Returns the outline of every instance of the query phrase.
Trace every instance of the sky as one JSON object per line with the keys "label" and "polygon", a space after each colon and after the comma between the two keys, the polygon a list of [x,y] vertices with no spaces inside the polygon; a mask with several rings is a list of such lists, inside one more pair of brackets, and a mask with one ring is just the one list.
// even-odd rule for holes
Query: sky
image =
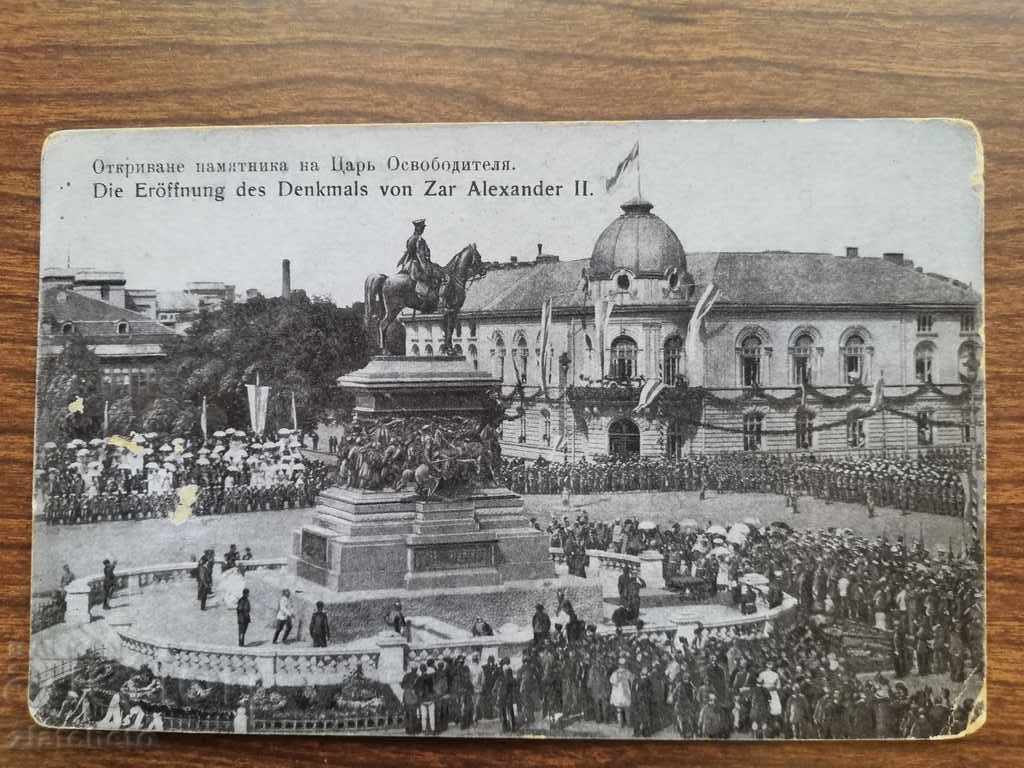
{"label": "sky", "polygon": [[[564,259],[588,258],[598,235],[640,189],[690,252],[787,250],[844,253],[847,246],[857,246],[862,257],[897,250],[926,270],[983,285],[981,152],[974,129],[966,123],[940,120],[740,121],[155,129],[76,131],[54,134],[43,149],[40,269],[66,266],[125,271],[128,287],[179,291],[189,281],[218,281],[276,296],[280,291],[280,259],[291,260],[292,286],[345,304],[362,299],[363,280],[370,272],[392,272],[416,217],[427,219],[426,235],[435,261],[443,261],[472,241],[487,261],[532,260],[538,244]],[[471,171],[460,174],[386,170],[389,156],[407,160],[508,160],[513,172]],[[134,185],[167,182],[226,185],[226,200],[137,198]],[[563,195],[542,198],[468,197],[469,183],[532,184],[563,184]],[[312,184],[363,183],[366,197],[279,197],[279,183]],[[195,162],[286,160],[288,173],[196,173]],[[98,159],[107,165],[128,162],[184,162],[183,174],[122,176],[95,170]],[[638,141],[639,160],[609,193],[603,183]],[[376,169],[358,175],[331,171],[332,156],[373,163]],[[427,178],[455,186],[452,197],[424,196]],[[412,197],[381,196],[381,185],[412,184]],[[266,187],[263,198],[235,196],[241,183]],[[122,197],[98,196],[96,184],[121,186]],[[589,196],[573,195],[576,179],[589,181]],[[319,172],[299,171],[302,160],[319,162]]]}

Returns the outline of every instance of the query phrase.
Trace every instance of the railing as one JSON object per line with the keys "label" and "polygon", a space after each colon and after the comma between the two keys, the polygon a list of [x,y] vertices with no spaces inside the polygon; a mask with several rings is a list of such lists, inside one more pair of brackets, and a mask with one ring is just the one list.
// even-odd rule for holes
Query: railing
{"label": "railing", "polygon": [[[619,571],[630,570],[636,570],[640,568],[640,556],[624,554],[605,550],[587,549],[586,554],[592,561],[596,560],[600,568],[607,570],[615,570]],[[549,555],[556,565],[566,563],[566,557],[562,548],[556,547],[549,547]]]}
{"label": "railing", "polygon": [[257,732],[285,734],[315,734],[320,735],[342,731],[363,731],[397,729],[403,727],[404,719],[402,712],[376,711],[364,714],[359,713],[290,718],[254,718],[250,725],[250,732]]}
{"label": "railing", "polygon": [[[115,589],[120,590],[129,589],[133,594],[143,591],[148,587],[193,579],[199,563],[193,562],[127,568],[115,573],[116,583]],[[66,604],[65,623],[86,622],[90,620],[89,610],[91,606],[102,602],[103,574],[94,574],[77,579],[65,588]],[[245,571],[256,570],[279,570],[287,565],[287,558],[266,558],[242,561],[238,563]],[[224,560],[216,560],[216,564],[222,564]]]}
{"label": "railing", "polygon": [[62,659],[51,665],[40,667],[39,661],[33,662],[30,669],[30,682],[35,686],[40,687],[63,679],[74,674],[79,669],[80,663],[78,659]]}
{"label": "railing", "polygon": [[164,731],[200,732],[233,732],[233,716],[211,714],[209,715],[195,715],[183,716],[161,715],[163,728]]}
{"label": "railing", "polygon": [[157,675],[199,680],[207,682],[228,682],[253,685],[259,679],[266,685],[303,685],[313,680],[323,684],[339,683],[349,678],[361,669],[368,677],[374,677],[380,660],[380,648],[333,650],[326,648],[271,649],[207,645],[158,641],[137,635],[129,628],[118,628],[117,632],[125,650],[134,655],[139,663],[147,663]]}

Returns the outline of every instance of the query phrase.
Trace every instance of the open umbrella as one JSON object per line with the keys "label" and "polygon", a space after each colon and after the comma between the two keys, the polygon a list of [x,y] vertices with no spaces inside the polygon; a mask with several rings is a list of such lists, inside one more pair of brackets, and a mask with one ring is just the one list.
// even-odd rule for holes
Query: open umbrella
{"label": "open umbrella", "polygon": [[713,525],[706,529],[707,534],[725,536],[727,533],[726,529],[720,525]]}
{"label": "open umbrella", "polygon": [[159,468],[159,464],[154,461],[150,461],[145,464],[146,469],[155,469]]}
{"label": "open umbrella", "polygon": [[281,427],[277,432],[277,434],[281,436],[285,436],[291,434],[291,430],[290,429]]}
{"label": "open umbrella", "polygon": [[222,430],[218,430],[213,433],[213,437],[217,438],[221,438],[226,437],[226,433]]}
{"label": "open umbrella", "polygon": [[174,445],[183,445],[186,443],[185,442],[184,438],[180,437],[175,437],[175,438],[171,440],[171,444]]}
{"label": "open umbrella", "polygon": [[647,531],[654,530],[657,526],[653,521],[645,520],[640,522],[638,526],[638,530]]}
{"label": "open umbrella", "polygon": [[688,529],[694,529],[699,528],[699,524],[696,520],[689,518],[681,520],[678,524],[681,528]]}
{"label": "open umbrella", "polygon": [[717,557],[718,556],[726,555],[730,553],[730,550],[726,547],[722,546],[718,546],[711,550],[710,554]]}
{"label": "open umbrella", "polygon": [[173,450],[172,446],[166,443],[162,444],[159,449],[162,452],[166,452],[171,451]]}
{"label": "open umbrella", "polygon": [[58,448],[57,447],[56,443],[52,442],[53,441],[49,441],[45,443],[44,442],[43,448],[47,450],[50,450]]}
{"label": "open umbrella", "polygon": [[740,531],[747,535],[749,534],[751,529],[750,526],[745,523],[739,522],[741,523],[735,523],[730,529],[730,534],[734,531]]}
{"label": "open umbrella", "polygon": [[99,438],[95,438],[89,441],[89,445],[96,447],[103,444],[103,440]]}
{"label": "open umbrella", "polygon": [[759,518],[751,516],[743,519],[743,523],[748,525],[754,528],[761,527],[762,524]]}
{"label": "open umbrella", "polygon": [[740,530],[734,528],[734,529],[729,532],[726,537],[726,541],[737,544],[743,544],[747,538],[747,534]]}
{"label": "open umbrella", "polygon": [[783,529],[788,531],[792,529],[790,525],[784,521],[778,520],[769,524],[773,527]]}

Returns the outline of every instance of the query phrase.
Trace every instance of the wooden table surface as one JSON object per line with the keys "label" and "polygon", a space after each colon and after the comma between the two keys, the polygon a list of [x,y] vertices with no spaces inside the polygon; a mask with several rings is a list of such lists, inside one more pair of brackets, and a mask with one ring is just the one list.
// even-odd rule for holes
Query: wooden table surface
{"label": "wooden table surface", "polygon": [[[91,2],[3,3],[0,12],[0,363],[0,555],[5,576],[0,582],[0,765],[150,766],[160,763],[409,766],[730,764],[739,765],[1013,765],[1024,764],[1024,601],[1020,597],[1023,482],[1015,456],[1024,437],[1020,398],[1024,271],[1024,26],[1021,0],[890,0],[838,3],[785,0],[711,0],[679,4],[619,1],[547,4],[529,1],[441,3],[413,0],[366,3],[340,2]],[[155,125],[766,117],[949,116],[973,120],[985,146],[989,452],[989,719],[982,731],[965,740],[943,743],[713,744],[164,736],[140,743],[114,735],[50,731],[32,725],[25,704],[29,604],[30,504],[38,266],[40,149],[46,135],[58,129]]]}

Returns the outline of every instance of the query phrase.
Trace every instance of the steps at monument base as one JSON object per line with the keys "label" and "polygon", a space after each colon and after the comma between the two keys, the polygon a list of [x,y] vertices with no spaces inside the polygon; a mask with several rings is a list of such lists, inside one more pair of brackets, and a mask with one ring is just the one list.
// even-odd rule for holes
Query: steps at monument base
{"label": "steps at monument base", "polygon": [[477,586],[496,586],[501,584],[502,580],[498,570],[494,567],[482,567],[458,569],[422,571],[407,573],[405,578],[406,588],[411,590],[426,589],[455,588]]}
{"label": "steps at monument base", "polygon": [[413,523],[412,529],[414,534],[419,535],[434,535],[478,532],[480,529],[475,520],[453,519],[448,520],[442,519],[441,520],[419,521]]}

